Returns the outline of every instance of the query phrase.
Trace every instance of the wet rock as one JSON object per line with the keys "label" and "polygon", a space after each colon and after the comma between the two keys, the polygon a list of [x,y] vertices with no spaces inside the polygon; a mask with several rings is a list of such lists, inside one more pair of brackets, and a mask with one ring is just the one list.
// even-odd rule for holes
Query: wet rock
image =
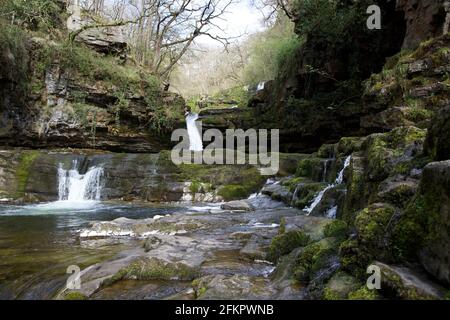
{"label": "wet rock", "polygon": [[270,299],[275,292],[269,285],[269,280],[261,277],[252,277],[237,275],[231,276],[218,275],[214,276],[209,276],[194,280],[194,289],[196,292],[197,299],[207,300],[224,299],[234,300],[253,299],[263,300]]}
{"label": "wet rock", "polygon": [[151,250],[155,249],[161,245],[162,241],[160,238],[153,236],[150,237],[145,240],[145,241],[143,246],[145,250],[145,252],[151,251]]}
{"label": "wet rock", "polygon": [[253,260],[266,260],[266,244],[260,236],[254,235],[248,240],[248,241],[244,247],[239,251],[239,254],[244,257]]}
{"label": "wet rock", "polygon": [[291,231],[300,230],[310,237],[311,240],[316,241],[323,239],[324,235],[324,228],[334,220],[326,218],[318,217],[313,217],[302,215],[295,216],[285,217],[285,231],[287,232]]}
{"label": "wet rock", "polygon": [[227,202],[221,205],[221,209],[228,210],[233,210],[250,211],[254,210],[253,206],[247,201],[243,200],[241,201],[233,201]]}
{"label": "wet rock", "polygon": [[287,188],[283,186],[279,183],[275,184],[273,184],[265,186],[261,191],[263,194],[268,195],[273,199],[275,200],[282,201],[289,204],[292,199],[292,194]]}

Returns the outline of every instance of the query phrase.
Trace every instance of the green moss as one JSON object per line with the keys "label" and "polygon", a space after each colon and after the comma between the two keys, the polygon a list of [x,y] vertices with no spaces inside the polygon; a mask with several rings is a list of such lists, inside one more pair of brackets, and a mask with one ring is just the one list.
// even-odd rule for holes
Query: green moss
{"label": "green moss", "polygon": [[64,295],[64,300],[87,300],[88,298],[88,297],[80,292],[76,291],[72,291]]}
{"label": "green moss", "polygon": [[[301,187],[297,189],[297,193],[296,194],[297,198],[293,204],[294,206],[302,209],[307,206],[310,205],[313,200],[317,194],[325,188],[326,184],[324,183],[306,183],[301,186]],[[294,192],[294,190],[291,191]]]}
{"label": "green moss", "polygon": [[349,293],[356,289],[359,285],[356,278],[344,272],[340,271],[335,273],[327,283],[324,290],[323,295],[323,299],[328,300],[343,300],[347,298]]}
{"label": "green moss", "polygon": [[303,283],[306,283],[310,281],[315,273],[324,268],[326,268],[327,265],[331,256],[337,253],[337,244],[334,238],[326,238],[320,241],[310,244],[304,248],[303,252],[299,257],[294,268],[294,278]]}
{"label": "green moss", "polygon": [[18,184],[18,192],[23,195],[25,192],[30,172],[30,169],[35,159],[38,157],[39,153],[38,151],[24,151],[21,155],[19,164],[18,165],[16,171],[16,177]]}
{"label": "green moss", "polygon": [[225,185],[218,190],[218,195],[222,197],[226,201],[236,200],[241,199],[248,197],[251,193],[249,189],[244,186],[240,185]]}
{"label": "green moss", "polygon": [[358,278],[362,278],[366,277],[366,269],[367,265],[365,261],[359,258],[362,254],[358,242],[354,239],[351,240],[347,240],[341,243],[339,250],[339,258],[341,265],[342,270],[348,271],[350,273],[358,277]]}
{"label": "green moss", "polygon": [[106,280],[102,284],[102,286],[109,286],[116,282],[124,279],[147,280],[193,280],[198,274],[198,269],[186,265],[182,263],[173,263],[165,261],[153,257],[151,258],[139,258],[126,267],[122,269],[112,277]]}
{"label": "green moss", "polygon": [[439,227],[439,214],[442,203],[440,196],[440,190],[436,190],[436,186],[427,184],[425,188],[421,187],[416,197],[408,206],[401,216],[393,231],[393,248],[396,256],[400,259],[410,259],[415,257],[417,251],[428,243],[434,242],[438,233],[434,230]]}
{"label": "green moss", "polygon": [[395,209],[387,205],[374,204],[363,210],[357,215],[355,222],[355,226],[358,233],[358,240],[368,246],[375,248],[383,248],[384,246],[383,239],[385,238],[388,225],[392,218],[395,213]]}
{"label": "green moss", "polygon": [[199,193],[201,189],[201,183],[197,181],[192,181],[189,187],[191,193],[194,194]]}
{"label": "green moss", "polygon": [[320,179],[319,174],[320,176],[322,165],[321,167],[321,163],[322,159],[318,158],[307,158],[300,161],[297,168],[296,175],[297,176],[303,177],[307,177],[311,179]]}
{"label": "green moss", "polygon": [[358,137],[345,137],[341,138],[337,145],[337,150],[339,154],[344,155],[348,155],[352,153],[360,150],[362,143],[362,138]]}
{"label": "green moss", "polygon": [[285,233],[286,231],[286,221],[285,217],[282,217],[280,221],[280,223],[278,233],[280,235]]}
{"label": "green moss", "polygon": [[271,243],[267,257],[268,260],[275,262],[282,256],[288,254],[296,248],[306,246],[310,239],[308,235],[301,231],[290,231],[281,234],[274,237]]}
{"label": "green moss", "polygon": [[369,290],[365,285],[360,288],[359,289],[349,293],[348,298],[350,300],[376,300],[380,299],[380,297],[378,293],[375,289],[373,290]]}
{"label": "green moss", "polygon": [[341,220],[335,220],[331,223],[326,225],[324,229],[324,233],[325,237],[332,237],[336,238],[340,240],[344,240],[347,238],[349,229],[347,224],[345,221]]}

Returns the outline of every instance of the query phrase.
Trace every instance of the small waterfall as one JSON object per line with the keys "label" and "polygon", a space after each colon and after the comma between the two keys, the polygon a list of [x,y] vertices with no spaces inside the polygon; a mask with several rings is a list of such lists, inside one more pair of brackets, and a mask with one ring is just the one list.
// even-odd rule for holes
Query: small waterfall
{"label": "small waterfall", "polygon": [[198,114],[193,113],[189,113],[186,118],[187,129],[189,137],[190,146],[189,150],[192,151],[203,151],[203,145],[201,136],[198,129],[196,125],[196,121],[198,118]]}
{"label": "small waterfall", "polygon": [[103,176],[104,171],[102,167],[90,167],[85,174],[80,174],[77,167],[77,162],[74,161],[72,169],[68,170],[63,169],[62,165],[59,166],[58,173],[58,189],[59,201],[79,202],[88,201],[99,201],[101,198],[102,185],[101,181]]}
{"label": "small waterfall", "polygon": [[264,90],[265,86],[265,81],[261,82],[260,82],[257,87],[257,91],[259,91]]}
{"label": "small waterfall", "polygon": [[[344,173],[345,169],[350,165],[351,157],[352,156],[348,156],[344,161],[344,165],[340,172],[338,174],[336,179],[334,183],[329,185],[317,194],[310,206],[305,207],[303,210],[307,212],[307,215],[309,215],[321,201],[323,197],[326,192],[327,191],[332,188],[343,183]],[[332,212],[330,212],[331,216]]]}

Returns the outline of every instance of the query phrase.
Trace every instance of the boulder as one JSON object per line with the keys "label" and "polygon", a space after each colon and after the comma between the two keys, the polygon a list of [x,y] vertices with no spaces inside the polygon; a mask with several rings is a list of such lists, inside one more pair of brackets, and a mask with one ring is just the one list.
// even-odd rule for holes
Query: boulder
{"label": "boulder", "polygon": [[379,267],[381,272],[381,290],[385,292],[390,292],[394,294],[394,298],[398,298],[407,300],[428,299],[444,299],[446,290],[433,282],[426,276],[416,271],[404,266],[394,266],[379,262],[374,262],[373,265]]}
{"label": "boulder", "polygon": [[233,201],[227,202],[221,205],[221,209],[226,210],[230,210],[234,211],[235,210],[246,211],[250,211],[254,210],[253,206],[247,201],[243,200],[239,201]]}
{"label": "boulder", "polygon": [[403,256],[418,257],[420,262],[427,271],[436,278],[447,285],[450,284],[450,193],[450,160],[445,161],[429,163],[424,169],[420,185],[415,198],[402,215],[394,231],[394,242],[400,252]]}

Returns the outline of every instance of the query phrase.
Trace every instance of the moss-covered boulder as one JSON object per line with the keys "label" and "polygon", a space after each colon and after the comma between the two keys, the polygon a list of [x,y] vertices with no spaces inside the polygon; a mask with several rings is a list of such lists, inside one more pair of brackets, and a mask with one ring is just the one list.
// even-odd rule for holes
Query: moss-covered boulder
{"label": "moss-covered boulder", "polygon": [[292,251],[297,248],[306,246],[310,242],[310,237],[301,231],[297,230],[298,231],[289,231],[276,236],[272,241],[269,248],[267,259],[276,263],[280,257],[288,254]]}
{"label": "moss-covered boulder", "polygon": [[389,205],[380,203],[376,203],[371,205],[360,212],[356,217],[355,224],[357,235],[358,244],[361,250],[359,259],[368,263],[377,256],[380,259],[386,259],[389,255],[389,248],[390,244],[389,240],[390,224],[396,212],[395,208]]}
{"label": "moss-covered boulder", "polygon": [[170,262],[153,257],[149,258],[138,258],[127,266],[123,268],[117,273],[103,283],[104,287],[121,280],[185,280],[189,281],[192,280],[198,276],[198,269],[179,262]]}
{"label": "moss-covered boulder", "polygon": [[440,111],[433,120],[431,125],[426,139],[424,148],[427,155],[431,158],[437,161],[445,160],[450,159],[450,106],[447,106]]}
{"label": "moss-covered boulder", "polygon": [[393,236],[394,240],[394,246],[398,255],[404,259],[418,257],[425,269],[438,279],[450,285],[450,267],[449,263],[450,255],[450,192],[450,160],[430,163],[424,169],[419,189],[414,200],[403,213],[395,227]]}
{"label": "moss-covered boulder", "polygon": [[343,300],[348,298],[349,293],[356,290],[358,288],[359,284],[358,280],[354,277],[344,272],[337,272],[327,283],[324,290],[323,299],[328,300]]}
{"label": "moss-covered boulder", "polygon": [[336,261],[334,258],[337,252],[337,242],[335,238],[326,238],[316,242],[312,243],[305,247],[298,259],[294,271],[294,277],[302,283],[307,283],[314,278],[315,275],[322,270],[327,268]]}
{"label": "moss-covered boulder", "polygon": [[[427,162],[422,156],[423,146],[427,131],[416,127],[398,127],[387,133],[372,134],[365,139],[361,147],[361,151],[354,154],[347,172],[347,195],[344,204],[343,217],[348,223],[353,224],[356,214],[369,204],[382,201],[388,202],[401,207],[407,203],[414,191],[413,183],[408,177],[413,170],[422,168]],[[395,185],[394,182],[410,181]],[[403,176],[401,180],[397,176]]]}

